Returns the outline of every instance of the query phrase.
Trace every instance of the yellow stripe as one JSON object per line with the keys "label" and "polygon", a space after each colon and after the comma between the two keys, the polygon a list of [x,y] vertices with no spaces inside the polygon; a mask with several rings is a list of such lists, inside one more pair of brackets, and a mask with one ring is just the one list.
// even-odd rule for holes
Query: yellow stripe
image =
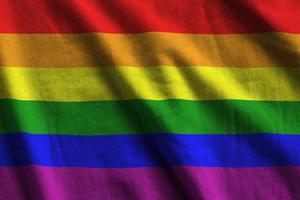
{"label": "yellow stripe", "polygon": [[287,69],[283,68],[236,68],[214,67],[173,67],[164,66],[160,67],[149,67],[145,68],[127,67],[78,68],[36,68],[4,67],[0,68],[0,98],[9,98],[25,100],[73,101],[106,100],[131,99],[151,99],[155,100],[170,99],[189,99],[193,100],[198,99],[230,99],[265,100],[300,100],[300,68],[294,68]]}
{"label": "yellow stripe", "polygon": [[300,35],[293,34],[279,33],[242,34],[226,35],[197,35],[187,34],[165,33],[123,34],[102,34],[93,33],[89,34],[35,34],[31,35],[13,34],[0,34],[0,66],[41,67],[82,67],[105,66],[161,66],[165,65],[174,66],[197,66],[242,67],[300,67]]}

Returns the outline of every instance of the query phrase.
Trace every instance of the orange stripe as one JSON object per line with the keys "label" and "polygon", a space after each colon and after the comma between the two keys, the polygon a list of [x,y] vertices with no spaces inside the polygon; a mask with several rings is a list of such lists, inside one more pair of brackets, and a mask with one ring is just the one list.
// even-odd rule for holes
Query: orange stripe
{"label": "orange stripe", "polygon": [[125,34],[103,34],[91,33],[89,34],[72,34],[62,35],[58,34],[24,35],[4,34],[0,35],[0,44],[1,66],[36,67],[88,67],[111,66],[204,66],[227,67],[300,67],[300,35],[279,33],[269,33],[233,35],[200,35],[165,33],[151,33],[124,35]]}

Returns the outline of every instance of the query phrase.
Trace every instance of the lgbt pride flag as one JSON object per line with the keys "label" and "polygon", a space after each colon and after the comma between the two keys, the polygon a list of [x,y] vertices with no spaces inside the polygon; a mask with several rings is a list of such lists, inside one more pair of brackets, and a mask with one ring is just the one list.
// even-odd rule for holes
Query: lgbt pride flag
{"label": "lgbt pride flag", "polygon": [[294,0],[0,0],[0,200],[294,200],[300,197],[300,0]]}

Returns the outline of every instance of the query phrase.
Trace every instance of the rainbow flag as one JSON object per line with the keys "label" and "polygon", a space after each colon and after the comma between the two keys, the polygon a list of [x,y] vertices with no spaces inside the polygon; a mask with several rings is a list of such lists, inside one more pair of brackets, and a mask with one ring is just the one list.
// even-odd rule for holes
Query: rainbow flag
{"label": "rainbow flag", "polygon": [[300,196],[300,0],[63,0],[0,0],[0,200],[296,200]]}

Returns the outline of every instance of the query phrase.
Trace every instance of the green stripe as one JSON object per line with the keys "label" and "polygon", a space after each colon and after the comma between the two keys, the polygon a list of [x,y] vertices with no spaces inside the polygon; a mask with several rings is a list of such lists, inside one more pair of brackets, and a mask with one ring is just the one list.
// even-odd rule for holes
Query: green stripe
{"label": "green stripe", "polygon": [[103,101],[89,102],[46,102],[30,101],[8,100],[0,100],[0,133],[25,132],[37,134],[73,134],[90,135],[113,134],[144,133],[191,133],[202,134],[241,133],[281,133],[300,134],[300,102],[257,101],[227,100],[205,101],[171,100],[156,101],[150,100]]}

